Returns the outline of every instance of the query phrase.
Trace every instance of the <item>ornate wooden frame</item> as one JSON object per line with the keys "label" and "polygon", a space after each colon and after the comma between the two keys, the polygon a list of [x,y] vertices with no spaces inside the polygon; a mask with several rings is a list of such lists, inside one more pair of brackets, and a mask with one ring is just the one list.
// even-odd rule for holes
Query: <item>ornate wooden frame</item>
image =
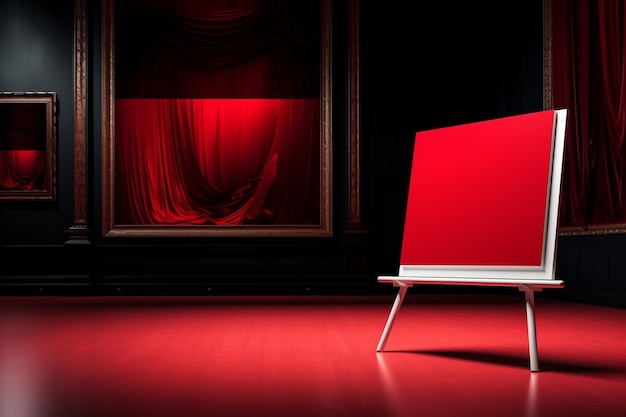
{"label": "ornate wooden frame", "polygon": [[[115,147],[115,64],[114,0],[103,0],[102,5],[103,31],[102,44],[102,75],[103,79],[102,96],[102,170],[103,174],[102,217],[102,233],[104,237],[125,237],[140,236],[144,237],[199,236],[217,236],[260,237],[267,236],[306,237],[329,236],[333,235],[332,224],[332,141],[332,24],[331,0],[321,0],[321,79],[320,92],[321,100],[320,177],[320,223],[313,225],[287,225],[283,226],[267,225],[216,226],[126,225],[117,223],[114,215],[115,193],[114,187],[115,171],[114,151]],[[354,201],[355,197],[351,197],[351,212],[355,211]],[[351,214],[351,220],[354,221],[358,212]],[[350,152],[358,152],[358,148]]]}

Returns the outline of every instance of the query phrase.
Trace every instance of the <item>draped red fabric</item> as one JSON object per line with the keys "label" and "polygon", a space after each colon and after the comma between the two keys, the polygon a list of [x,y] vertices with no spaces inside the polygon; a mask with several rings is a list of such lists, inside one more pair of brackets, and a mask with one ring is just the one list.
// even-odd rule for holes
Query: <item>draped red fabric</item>
{"label": "draped red fabric", "polygon": [[46,150],[0,150],[0,190],[9,191],[22,191],[45,190],[45,176],[46,154]]}
{"label": "draped red fabric", "polygon": [[553,90],[554,108],[568,108],[568,125],[566,133],[566,145],[560,225],[564,227],[622,223],[626,220],[624,195],[626,184],[624,180],[626,149],[624,141],[626,132],[626,10],[623,0],[582,0],[575,2],[564,0],[552,0],[553,30]]}
{"label": "draped red fabric", "polygon": [[120,99],[115,102],[118,115],[116,121],[116,221],[123,224],[314,224],[319,221],[319,100],[225,99]]}

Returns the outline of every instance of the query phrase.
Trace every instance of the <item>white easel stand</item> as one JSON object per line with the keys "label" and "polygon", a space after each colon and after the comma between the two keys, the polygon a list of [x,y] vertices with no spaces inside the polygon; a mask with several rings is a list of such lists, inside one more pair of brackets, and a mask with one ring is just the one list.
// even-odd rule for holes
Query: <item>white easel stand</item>
{"label": "white easel stand", "polygon": [[459,279],[445,279],[439,278],[427,279],[414,277],[403,279],[388,277],[379,277],[378,282],[390,282],[399,288],[382,334],[377,347],[378,352],[383,352],[396,316],[404,300],[408,288],[417,283],[428,284],[468,285],[515,286],[525,293],[525,299],[527,319],[528,343],[529,349],[530,369],[533,373],[539,371],[538,348],[536,330],[534,292],[541,291],[545,288],[563,288],[564,282],[560,280],[517,280],[507,279],[503,280]]}

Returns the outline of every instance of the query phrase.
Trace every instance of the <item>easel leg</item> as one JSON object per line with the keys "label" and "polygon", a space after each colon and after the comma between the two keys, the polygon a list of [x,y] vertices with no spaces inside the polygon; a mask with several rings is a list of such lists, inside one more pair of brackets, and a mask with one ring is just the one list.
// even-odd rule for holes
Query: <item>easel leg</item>
{"label": "easel leg", "polygon": [[409,287],[405,285],[401,285],[397,294],[393,305],[391,311],[389,315],[384,329],[378,344],[377,351],[379,352],[383,351],[392,326],[395,319],[395,316],[401,305],[408,288]]}
{"label": "easel leg", "polygon": [[534,291],[533,289],[526,287],[522,287],[525,293],[526,304],[527,322],[530,363],[530,370],[534,372],[539,371],[538,357],[537,340],[536,331],[535,314]]}

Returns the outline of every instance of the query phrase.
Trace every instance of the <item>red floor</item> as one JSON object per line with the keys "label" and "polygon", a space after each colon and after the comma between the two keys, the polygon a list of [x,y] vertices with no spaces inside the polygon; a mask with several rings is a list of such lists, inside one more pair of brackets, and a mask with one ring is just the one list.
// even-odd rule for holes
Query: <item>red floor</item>
{"label": "red floor", "polygon": [[510,295],[426,295],[410,290],[382,354],[375,350],[392,303],[393,296],[365,297],[111,297],[78,298],[50,297],[0,297],[0,417],[44,417],[349,416],[479,416],[516,417],[545,416],[626,417],[626,310],[536,298],[536,316],[541,372],[530,373],[523,298]]}

